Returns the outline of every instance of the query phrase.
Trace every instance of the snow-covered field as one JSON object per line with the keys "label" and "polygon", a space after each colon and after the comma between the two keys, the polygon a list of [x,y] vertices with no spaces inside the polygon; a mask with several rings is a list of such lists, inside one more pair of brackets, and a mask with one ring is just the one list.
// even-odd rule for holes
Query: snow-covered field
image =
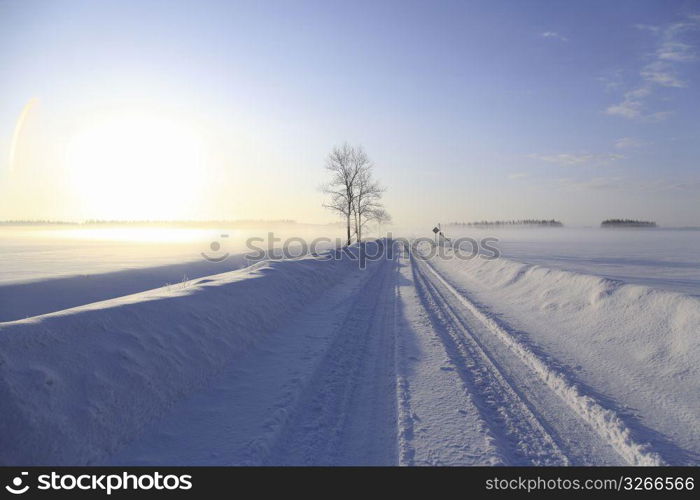
{"label": "snow-covered field", "polygon": [[[329,251],[295,260],[249,263],[237,254],[223,270],[202,259],[189,265],[163,261],[164,255],[126,270],[116,259],[106,275],[99,274],[66,249],[44,248],[45,265],[74,260],[83,273],[61,272],[61,279],[8,280],[0,289],[0,313],[16,318],[0,318],[0,463],[5,464],[517,464],[700,464],[700,300],[697,286],[698,232],[659,232],[615,234],[550,232],[543,236],[526,230],[500,239],[505,258],[492,261],[435,258],[427,261],[402,251],[361,268],[345,254]],[[6,274],[21,275],[24,263],[11,260],[11,242],[1,251]],[[574,240],[592,234],[593,247],[585,250]],[[189,272],[186,281],[171,278]]]}
{"label": "snow-covered field", "polygon": [[[210,228],[119,226],[0,226],[0,285],[67,277],[91,275],[172,265],[180,265],[204,260],[203,253],[215,260],[227,255],[248,252],[247,239],[254,238],[264,239],[252,243],[257,247],[267,247],[267,236],[270,231],[283,242],[298,236],[309,242],[320,236],[331,238],[339,236],[342,231],[338,230],[336,235],[329,226],[307,226],[299,224],[266,228],[232,228],[228,227]],[[211,243],[218,243],[217,250],[212,250]],[[181,276],[175,276],[178,281],[182,280]],[[228,260],[222,264],[222,268],[226,266]]]}
{"label": "snow-covered field", "polygon": [[498,246],[505,257],[523,262],[615,279],[628,283],[638,284],[700,296],[700,230],[656,229],[547,228],[538,229],[524,228],[509,230],[478,229],[469,231],[462,230],[448,231],[451,236],[467,235],[477,239],[488,236],[499,238]]}

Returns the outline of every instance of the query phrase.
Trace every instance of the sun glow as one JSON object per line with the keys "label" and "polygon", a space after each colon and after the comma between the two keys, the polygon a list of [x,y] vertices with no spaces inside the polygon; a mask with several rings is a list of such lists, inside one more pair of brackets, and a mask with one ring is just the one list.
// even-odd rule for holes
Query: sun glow
{"label": "sun glow", "polygon": [[111,116],[106,119],[93,122],[72,137],[67,146],[66,155],[66,166],[68,170],[68,180],[84,217],[106,219],[158,220],[188,218],[193,204],[197,203],[203,182],[202,141],[194,129],[183,122],[145,113],[130,113]]}

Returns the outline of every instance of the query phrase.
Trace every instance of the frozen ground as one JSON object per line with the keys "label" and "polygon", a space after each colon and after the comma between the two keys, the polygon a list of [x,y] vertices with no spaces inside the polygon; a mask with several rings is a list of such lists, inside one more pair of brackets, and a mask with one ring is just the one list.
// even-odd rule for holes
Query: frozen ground
{"label": "frozen ground", "polygon": [[0,463],[5,464],[491,464],[696,464],[700,462],[700,349],[696,337],[700,327],[700,299],[689,295],[509,260],[425,260],[407,254],[371,263],[363,270],[341,253],[329,252],[282,262],[263,261],[249,267],[0,324]]}

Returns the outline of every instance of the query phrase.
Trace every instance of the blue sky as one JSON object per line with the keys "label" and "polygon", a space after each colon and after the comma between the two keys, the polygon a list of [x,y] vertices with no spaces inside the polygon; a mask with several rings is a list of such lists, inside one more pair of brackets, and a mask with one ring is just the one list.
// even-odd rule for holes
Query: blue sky
{"label": "blue sky", "polygon": [[[289,218],[322,223],[333,219],[320,208],[324,157],[332,146],[345,140],[363,145],[376,163],[377,176],[389,187],[385,200],[397,223],[407,225],[441,221],[533,217],[557,218],[571,224],[596,224],[605,217],[651,218],[668,225],[700,225],[700,3],[687,1],[525,1],[397,2],[47,1],[7,0],[0,2],[0,190],[0,218],[163,218]],[[132,212],[120,205],[91,205],[76,189],[76,174],[65,151],[77,134],[125,109],[140,111],[132,114],[182,122],[197,132],[205,154],[188,175],[198,180],[169,185],[167,192],[149,196],[146,189],[134,195]],[[93,179],[100,180],[104,161],[92,155]],[[30,101],[32,105],[18,135],[17,120]],[[192,190],[192,196],[179,195],[184,186]],[[104,179],[114,180],[115,173],[104,172]]]}

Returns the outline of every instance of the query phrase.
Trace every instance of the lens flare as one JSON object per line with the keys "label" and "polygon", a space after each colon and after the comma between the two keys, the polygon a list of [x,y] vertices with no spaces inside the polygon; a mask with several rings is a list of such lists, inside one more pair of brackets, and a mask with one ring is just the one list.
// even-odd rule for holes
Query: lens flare
{"label": "lens flare", "polygon": [[9,173],[12,174],[15,169],[15,164],[18,146],[26,120],[32,110],[39,104],[39,98],[31,98],[23,108],[19,116],[14,130],[9,152]]}

